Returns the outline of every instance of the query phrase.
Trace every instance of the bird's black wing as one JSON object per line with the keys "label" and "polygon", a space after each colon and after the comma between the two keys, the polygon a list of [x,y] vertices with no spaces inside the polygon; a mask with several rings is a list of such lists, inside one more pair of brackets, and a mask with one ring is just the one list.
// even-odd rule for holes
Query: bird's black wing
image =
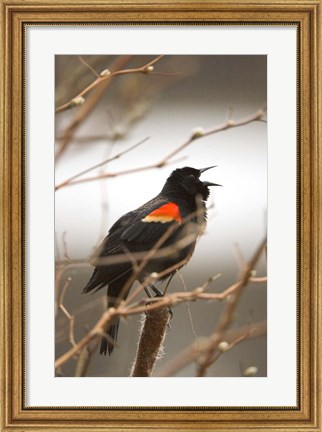
{"label": "bird's black wing", "polygon": [[110,229],[108,235],[104,239],[101,244],[98,248],[94,255],[94,257],[91,261],[92,265],[96,265],[95,260],[96,257],[104,257],[124,253],[124,251],[122,248],[122,242],[121,237],[124,230],[130,225],[133,220],[136,220],[136,211],[132,211],[127,213],[120,218],[114,223]]}
{"label": "bird's black wing", "polygon": [[114,282],[122,284],[130,275],[132,270],[132,265],[128,262],[116,264],[108,263],[104,263],[104,257],[110,257],[114,255],[124,254],[124,250],[122,247],[121,235],[125,227],[130,224],[131,220],[135,217],[134,212],[129,212],[116,221],[110,229],[108,234],[97,249],[90,261],[90,262],[95,268],[91,277],[87,284],[83,289],[83,293],[92,291],[96,291]]}
{"label": "bird's black wing", "polygon": [[102,258],[134,252],[146,251],[150,250],[161,237],[168,231],[170,226],[174,226],[174,231],[169,232],[169,239],[180,225],[179,209],[177,205],[159,197],[157,197],[137,209],[126,214],[116,221],[105,238],[92,259],[90,263],[96,267],[90,280],[82,292],[95,291],[113,283],[117,283],[125,280],[131,275],[132,269],[132,261],[105,264]]}
{"label": "bird's black wing", "polygon": [[[162,200],[158,199],[158,200],[150,202],[138,209],[139,210],[134,221],[126,226],[123,230],[121,237],[124,245],[137,246],[141,245],[143,250],[149,250],[167,231],[169,234],[168,238],[171,237],[180,225],[181,221],[180,211],[178,205],[169,201],[164,199]],[[169,226],[173,227],[170,232]]]}

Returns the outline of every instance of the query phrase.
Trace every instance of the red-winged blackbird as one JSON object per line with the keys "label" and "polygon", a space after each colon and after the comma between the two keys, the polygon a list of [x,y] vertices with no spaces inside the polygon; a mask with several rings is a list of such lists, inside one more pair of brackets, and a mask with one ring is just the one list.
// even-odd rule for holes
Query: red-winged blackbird
{"label": "red-winged blackbird", "polygon": [[[116,306],[120,300],[126,299],[135,278],[142,283],[152,272],[160,273],[178,264],[178,268],[189,260],[194,250],[197,238],[206,222],[206,202],[209,196],[208,186],[221,186],[207,181],[202,182],[199,178],[203,172],[213,167],[198,169],[186,167],[174,170],[168,178],[160,193],[154,198],[135,210],[124,215],[114,223],[95,255],[96,262],[94,271],[83,292],[97,291],[107,285],[108,307]],[[100,354],[112,353],[117,338],[119,319],[116,319],[106,330],[108,337],[103,337],[101,343]],[[145,260],[140,254],[140,260],[135,257],[138,252],[151,251],[159,240],[160,246],[151,259]],[[125,261],[112,264],[111,258],[121,254],[129,259]],[[150,288],[159,296],[160,292],[150,283]],[[166,275],[161,280],[171,276],[177,270],[173,270]],[[139,264],[144,268],[137,272]],[[104,265],[104,258],[110,262]]]}

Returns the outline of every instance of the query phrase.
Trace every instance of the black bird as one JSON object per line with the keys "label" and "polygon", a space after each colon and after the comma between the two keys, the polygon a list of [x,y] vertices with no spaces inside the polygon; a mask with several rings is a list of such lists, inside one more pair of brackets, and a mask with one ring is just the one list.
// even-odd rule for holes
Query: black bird
{"label": "black bird", "polygon": [[[209,186],[220,186],[220,185],[200,180],[200,175],[211,167],[200,169],[185,167],[173,171],[168,178],[161,191],[157,196],[140,207],[124,215],[115,222],[95,254],[92,263],[95,267],[92,276],[83,290],[83,294],[107,286],[108,307],[116,306],[121,300],[126,299],[135,278],[142,283],[153,272],[160,273],[176,265],[180,267],[188,261],[193,253],[197,238],[206,224],[206,202],[209,196]],[[112,353],[116,341],[120,319],[116,318],[114,322],[106,328],[107,337],[102,338],[100,349],[101,354]],[[148,253],[154,246],[157,250],[152,258],[144,261],[142,257],[142,251]],[[129,258],[125,261],[116,263],[111,262],[112,257],[117,255]],[[177,269],[173,269],[161,279],[169,278]],[[149,287],[158,295],[162,294],[150,283]],[[141,263],[142,268],[137,274],[133,273]],[[104,265],[104,259],[111,261]],[[139,252],[139,259],[135,257]],[[147,287],[145,292],[149,295]]]}

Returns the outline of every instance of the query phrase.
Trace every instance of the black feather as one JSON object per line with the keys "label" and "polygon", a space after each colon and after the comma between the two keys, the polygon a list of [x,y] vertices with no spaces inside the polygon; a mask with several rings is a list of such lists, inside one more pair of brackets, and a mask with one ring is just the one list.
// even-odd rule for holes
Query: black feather
{"label": "black feather", "polygon": [[[180,212],[181,220],[195,213],[197,209],[197,200],[202,206],[204,223],[206,219],[206,208],[205,204],[209,195],[209,183],[200,181],[199,177],[203,170],[198,170],[189,167],[185,167],[172,172],[161,191],[157,196],[140,207],[124,215],[116,221],[98,249],[92,261],[95,268],[91,277],[82,293],[94,292],[107,286],[108,307],[117,306],[119,301],[127,298],[131,285],[128,280],[133,277],[133,260],[129,257],[127,262],[104,264],[98,258],[111,257],[122,254],[134,254],[138,252],[147,252],[151,250],[159,239],[167,232],[170,226],[176,227],[164,242],[163,247],[175,245],[194,228],[197,235],[199,219],[195,216],[190,219],[189,225],[174,219],[165,223],[155,221],[150,223],[142,220],[155,210],[170,202],[176,204]],[[141,273],[135,275],[137,280],[143,280],[149,273],[162,271],[179,263],[184,259],[189,259],[194,251],[196,238],[191,243],[180,249],[176,249],[166,256],[153,258],[147,263]],[[106,330],[108,337],[103,337],[100,350],[101,354],[112,353],[117,337],[120,319],[116,318],[114,322],[107,325]],[[136,264],[141,264],[139,259]],[[127,285],[126,292],[123,288]]]}

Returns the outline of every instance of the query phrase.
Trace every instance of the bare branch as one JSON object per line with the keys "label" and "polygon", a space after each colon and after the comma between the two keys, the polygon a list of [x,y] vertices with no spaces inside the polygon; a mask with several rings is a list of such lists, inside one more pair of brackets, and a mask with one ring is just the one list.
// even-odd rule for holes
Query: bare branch
{"label": "bare branch", "polygon": [[230,120],[232,119],[226,121],[222,124],[208,130],[197,129],[199,131],[194,131],[188,140],[175,149],[163,158],[159,163],[162,167],[166,161],[170,159],[179,152],[181,151],[189,145],[194,141],[203,137],[206,137],[225,130],[241,126],[257,121],[262,118],[266,111],[266,108],[263,108],[250,115],[238,120]]}
{"label": "bare branch", "polygon": [[257,262],[265,249],[267,242],[266,237],[259,246],[253,256],[251,260],[246,264],[244,269],[242,272],[238,289],[234,294],[231,299],[228,303],[225,309],[220,318],[218,325],[214,331],[211,338],[212,342],[205,357],[199,366],[198,371],[198,376],[204,376],[207,369],[207,365],[219,343],[222,339],[224,333],[233,319],[233,315],[237,306],[240,297],[244,289],[248,283]]}
{"label": "bare branch", "polygon": [[[127,174],[134,173],[157,168],[161,168],[168,164],[176,155],[195,141],[203,137],[206,137],[225,130],[245,125],[255,122],[262,118],[265,112],[265,109],[261,109],[253,114],[238,120],[228,120],[224,123],[208,130],[202,130],[194,131],[190,137],[183,143],[177,147],[159,161],[145,166],[137,167],[113,173],[106,173],[102,175],[80,179],[73,181],[69,181],[67,185],[71,186],[72,185],[109,178]],[[59,186],[55,188],[59,190],[60,184]]]}
{"label": "bare branch", "polygon": [[[189,346],[170,362],[167,368],[162,372],[162,376],[171,376],[183,367],[202,356],[198,369],[197,376],[203,376],[205,374],[214,352],[217,348],[219,344],[224,338],[227,329],[231,322],[240,297],[244,289],[248,283],[252,272],[255,266],[266,246],[266,237],[259,246],[251,259],[246,265],[244,270],[240,277],[240,281],[228,288],[224,292],[226,298],[229,294],[230,299],[220,318],[218,325],[212,334],[209,338],[203,338],[201,342],[195,342]],[[201,298],[203,298],[205,294],[204,292]],[[206,294],[209,296],[212,294]]]}
{"label": "bare branch", "polygon": [[[85,103],[80,106],[79,110],[77,110],[73,119],[69,125],[64,132],[64,136],[60,139],[60,143],[58,149],[56,153],[56,162],[60,158],[67,148],[73,138],[75,133],[78,128],[94,109],[104,94],[108,87],[112,81],[111,80],[107,80],[102,82],[100,86],[97,86],[93,92],[89,95]],[[123,67],[131,60],[132,56],[123,56],[119,57],[115,60],[111,66],[110,70],[113,72],[118,70]]]}
{"label": "bare branch", "polygon": [[[194,326],[191,312],[190,307],[188,302],[186,302],[186,307],[188,314],[190,325],[193,335],[195,338],[196,339],[198,338]],[[188,290],[184,279],[180,272],[180,270],[177,270],[177,275],[178,275],[183,287],[184,291],[187,292],[188,292]],[[209,280],[206,282],[210,284],[210,281]],[[214,279],[212,277],[211,283]]]}
{"label": "bare branch", "polygon": [[[79,173],[78,173],[61,183],[55,187],[55,191],[56,191],[72,182],[72,181],[85,174],[91,171],[101,167],[113,161],[118,159],[129,152],[133,150],[144,143],[150,138],[148,136],[140,141],[124,150],[113,156],[108,158],[101,162]],[[106,174],[100,174],[104,176]]]}
{"label": "bare branch", "polygon": [[219,343],[218,348],[211,358],[210,357],[208,361],[205,365],[206,368],[208,368],[212,365],[225,353],[229,351],[237,345],[243,341],[249,338],[255,330],[254,327],[248,330],[243,334],[240,335],[235,339],[231,342],[229,344],[226,340]]}
{"label": "bare branch", "polygon": [[82,377],[86,376],[92,357],[95,352],[97,348],[99,343],[99,339],[96,339],[91,346],[91,344],[83,348],[78,357],[75,369],[74,377]]}
{"label": "bare branch", "polygon": [[87,62],[85,60],[82,56],[78,56],[79,59],[83,65],[87,67],[98,79],[99,75],[98,72]]}
{"label": "bare branch", "polygon": [[72,348],[55,361],[55,368],[59,367],[70,359],[93,339],[102,334],[103,330],[107,323],[110,323],[117,316],[127,316],[159,309],[166,307],[174,306],[180,303],[188,301],[194,301],[198,299],[207,300],[207,301],[212,300],[222,301],[226,298],[239,287],[238,283],[231,286],[221,293],[206,293],[204,292],[211,282],[218,278],[221,275],[215,275],[207,280],[202,286],[197,288],[190,292],[180,292],[172,293],[160,298],[154,299],[145,299],[145,304],[147,300],[151,303],[141,306],[137,303],[132,305],[127,305],[126,302],[121,303],[117,308],[110,308],[105,311],[92,329]]}
{"label": "bare branch", "polygon": [[[204,356],[208,351],[212,343],[211,338],[199,338],[191,344],[176,357],[168,363],[166,367],[163,368],[154,375],[157,377],[168,377],[173,376],[189,364]],[[267,323],[263,321],[253,324],[244,326],[240,328],[228,330],[225,334],[225,340],[228,344],[233,343],[233,341],[243,337],[243,340],[264,336],[267,331]]]}
{"label": "bare branch", "polygon": [[76,345],[74,333],[74,327],[75,319],[74,315],[71,315],[70,313],[64,305],[63,303],[65,294],[69,286],[72,279],[69,276],[66,281],[62,290],[61,296],[60,298],[58,307],[61,309],[64,314],[69,321],[69,340],[72,346],[75,347]]}
{"label": "bare branch", "polygon": [[[95,81],[94,81],[69,101],[63,104],[56,108],[55,112],[60,113],[68,109],[79,105],[78,101],[85,101],[84,97],[92,90],[104,82],[112,80],[114,77],[123,75],[127,74],[142,73],[149,73],[153,72],[153,65],[162,59],[163,55],[161,55],[156,58],[141,67],[114,71],[114,72],[107,69],[103,70],[97,77]],[[83,64],[84,62],[89,68],[89,65],[82,59]],[[93,73],[93,70],[90,66],[90,68]]]}

